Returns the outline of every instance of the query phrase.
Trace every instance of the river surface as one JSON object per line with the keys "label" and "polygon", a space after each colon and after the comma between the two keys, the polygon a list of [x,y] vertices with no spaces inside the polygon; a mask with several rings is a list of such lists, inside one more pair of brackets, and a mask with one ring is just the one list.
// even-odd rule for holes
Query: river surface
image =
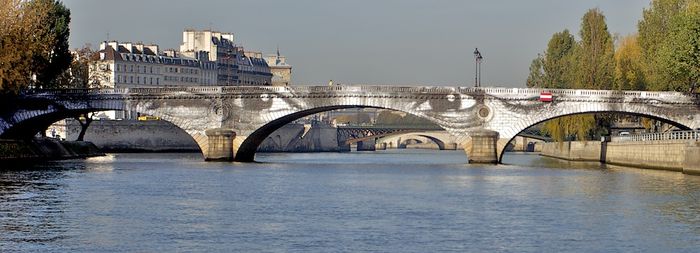
{"label": "river surface", "polygon": [[544,252],[700,252],[700,177],[673,172],[644,170],[587,163],[570,163],[532,155],[508,154],[503,161],[511,165],[467,165],[462,151],[394,150],[364,153],[259,154],[255,164],[223,163],[205,163],[199,154],[116,154],[84,160],[61,161],[28,166],[1,165],[0,178],[0,252]]}

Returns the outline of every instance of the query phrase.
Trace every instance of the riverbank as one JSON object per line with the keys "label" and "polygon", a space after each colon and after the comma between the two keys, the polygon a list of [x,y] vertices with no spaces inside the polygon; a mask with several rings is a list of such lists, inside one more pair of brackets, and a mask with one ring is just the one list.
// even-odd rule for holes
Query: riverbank
{"label": "riverbank", "polygon": [[665,170],[681,172],[685,174],[700,175],[700,142],[689,140],[657,140],[653,141],[617,142],[583,141],[557,143],[546,143],[540,155],[555,158],[573,161],[589,161],[647,169]]}
{"label": "riverbank", "polygon": [[0,139],[0,162],[4,163],[9,162],[37,162],[51,160],[58,160],[84,158],[105,155],[95,145],[89,142],[69,141],[61,141],[51,138],[38,138],[30,140],[8,140]]}

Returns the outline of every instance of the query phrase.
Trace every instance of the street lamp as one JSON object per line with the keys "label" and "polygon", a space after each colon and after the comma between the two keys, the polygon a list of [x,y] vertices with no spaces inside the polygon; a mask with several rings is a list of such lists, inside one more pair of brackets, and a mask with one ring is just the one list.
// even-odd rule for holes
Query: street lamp
{"label": "street lamp", "polygon": [[478,48],[475,48],[475,51],[473,52],[475,60],[475,87],[479,87],[481,86],[480,82],[481,80],[481,78],[480,73],[481,75],[480,66],[483,59],[483,58],[481,54],[478,50]]}

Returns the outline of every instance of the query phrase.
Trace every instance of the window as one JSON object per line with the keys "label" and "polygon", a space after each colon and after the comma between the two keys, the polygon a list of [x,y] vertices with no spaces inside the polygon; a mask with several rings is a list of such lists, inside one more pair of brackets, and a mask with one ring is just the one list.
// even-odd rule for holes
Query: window
{"label": "window", "polygon": [[154,78],[150,77],[150,82],[151,86],[153,83],[153,79]]}
{"label": "window", "polygon": [[133,76],[130,76],[130,83],[134,84],[133,83]]}
{"label": "window", "polygon": [[133,65],[130,65],[130,72],[133,72]]}
{"label": "window", "polygon": [[153,73],[153,67],[151,65],[150,69],[150,73]]}
{"label": "window", "polygon": [[137,76],[137,84],[140,84],[140,80],[141,80],[140,76]]}
{"label": "window", "polygon": [[156,78],[156,84],[159,85],[159,78]]}

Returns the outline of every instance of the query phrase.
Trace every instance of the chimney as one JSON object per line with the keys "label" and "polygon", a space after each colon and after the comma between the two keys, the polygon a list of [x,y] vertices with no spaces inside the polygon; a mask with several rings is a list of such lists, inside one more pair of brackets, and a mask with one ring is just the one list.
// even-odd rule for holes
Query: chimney
{"label": "chimney", "polygon": [[131,53],[133,53],[133,44],[130,42],[126,42],[124,43],[118,44],[122,46]]}
{"label": "chimney", "polygon": [[144,46],[143,44],[139,42],[140,43],[137,43],[133,45],[135,47],[133,48],[140,52],[143,53]]}
{"label": "chimney", "polygon": [[156,55],[158,55],[159,51],[159,46],[155,44],[151,44],[151,45],[144,46],[147,48],[151,51]]}
{"label": "chimney", "polygon": [[229,40],[232,44],[234,41],[234,34],[232,33],[225,33],[221,34],[221,36],[223,39]]}
{"label": "chimney", "polygon": [[111,47],[113,48],[111,49],[118,50],[118,47],[119,45],[117,41],[111,41],[106,44],[109,45]]}

